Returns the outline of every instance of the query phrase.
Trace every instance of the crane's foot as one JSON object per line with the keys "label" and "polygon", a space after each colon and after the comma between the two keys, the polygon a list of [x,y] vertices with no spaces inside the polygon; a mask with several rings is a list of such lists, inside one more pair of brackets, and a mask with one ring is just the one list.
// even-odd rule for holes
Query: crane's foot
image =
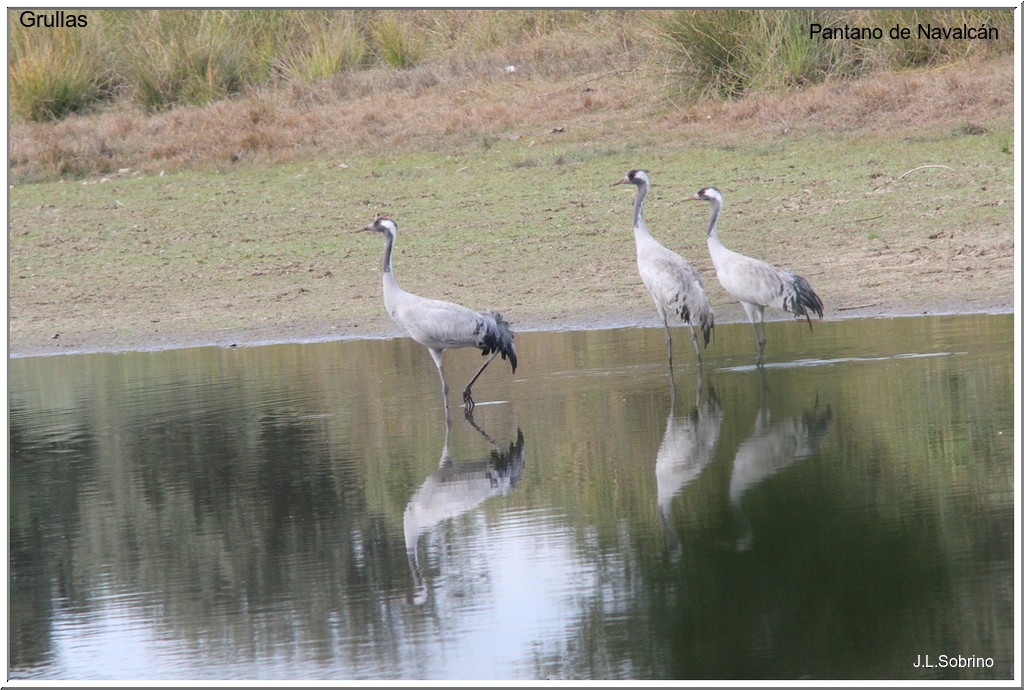
{"label": "crane's foot", "polygon": [[463,393],[463,398],[465,405],[466,413],[471,414],[475,406],[475,403],[472,398],[471,393],[468,387]]}

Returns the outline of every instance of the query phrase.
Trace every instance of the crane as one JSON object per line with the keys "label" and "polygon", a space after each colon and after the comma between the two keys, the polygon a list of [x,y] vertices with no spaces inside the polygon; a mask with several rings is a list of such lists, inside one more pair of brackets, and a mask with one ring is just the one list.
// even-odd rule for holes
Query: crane
{"label": "crane", "polygon": [[710,202],[712,209],[707,231],[707,244],[720,284],[729,294],[740,302],[753,328],[758,346],[758,366],[763,366],[763,354],[766,341],[763,318],[765,307],[770,306],[792,313],[798,318],[804,316],[813,331],[809,315],[814,312],[820,320],[823,315],[823,303],[805,278],[791,271],[778,268],[761,260],[737,253],[724,246],[718,235],[717,222],[724,203],[724,197],[716,187],[706,187],[684,201],[700,200]]}
{"label": "crane", "polygon": [[478,312],[455,303],[418,296],[401,289],[395,279],[392,264],[392,254],[397,232],[397,222],[386,216],[379,216],[370,224],[360,230],[381,233],[386,237],[382,265],[383,298],[386,310],[395,322],[405,330],[411,338],[427,348],[437,368],[441,381],[446,417],[448,417],[448,386],[442,364],[444,349],[471,347],[480,349],[483,356],[489,357],[469,382],[462,393],[467,415],[471,413],[475,405],[471,395],[471,387],[496,355],[508,360],[514,373],[518,365],[513,332],[500,313],[492,311]]}
{"label": "crane", "polygon": [[689,326],[698,364],[703,363],[693,321],[698,323],[703,334],[704,346],[708,345],[714,325],[714,316],[712,307],[700,276],[694,267],[677,253],[665,247],[652,236],[643,217],[643,205],[650,188],[650,176],[645,170],[634,169],[612,185],[633,184],[637,189],[633,218],[634,233],[637,255],[637,264],[642,281],[652,297],[665,329],[670,372],[672,368],[672,341],[668,323],[669,314],[674,313]]}

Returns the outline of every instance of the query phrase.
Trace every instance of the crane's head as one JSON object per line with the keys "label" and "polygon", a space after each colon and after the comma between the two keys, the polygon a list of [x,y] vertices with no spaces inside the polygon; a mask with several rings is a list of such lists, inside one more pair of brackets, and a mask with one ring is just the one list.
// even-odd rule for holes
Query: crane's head
{"label": "crane's head", "polygon": [[379,232],[386,235],[390,235],[393,239],[397,234],[397,224],[388,215],[380,215],[370,224],[360,229],[359,232]]}
{"label": "crane's head", "polygon": [[613,184],[612,186],[623,184],[633,184],[638,186],[645,185],[650,185],[650,179],[649,175],[645,170],[639,169],[633,169],[625,176]]}
{"label": "crane's head", "polygon": [[707,201],[720,206],[724,205],[724,197],[720,191],[714,187],[705,187],[693,195],[684,199],[684,201]]}

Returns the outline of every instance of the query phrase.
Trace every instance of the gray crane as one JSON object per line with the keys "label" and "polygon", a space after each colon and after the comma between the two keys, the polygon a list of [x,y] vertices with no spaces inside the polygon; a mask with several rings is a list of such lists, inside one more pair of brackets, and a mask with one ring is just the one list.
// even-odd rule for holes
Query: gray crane
{"label": "gray crane", "polygon": [[487,359],[463,390],[463,397],[467,414],[471,413],[475,405],[471,395],[471,387],[490,362],[499,354],[509,361],[514,375],[517,365],[517,359],[513,333],[501,314],[492,311],[477,312],[460,305],[446,301],[426,298],[409,293],[400,288],[394,276],[392,265],[392,252],[397,233],[397,224],[387,216],[379,216],[361,231],[382,233],[386,239],[382,265],[383,299],[387,311],[394,321],[405,330],[412,339],[428,348],[440,376],[446,415],[448,419],[448,386],[442,364],[444,349],[471,347],[478,348]]}
{"label": "gray crane", "polygon": [[707,244],[720,284],[729,294],[740,302],[754,330],[758,346],[758,365],[763,366],[763,355],[766,339],[764,332],[764,311],[766,306],[771,306],[794,314],[797,318],[804,316],[813,331],[809,315],[814,312],[820,320],[823,315],[823,303],[805,278],[791,271],[778,268],[761,260],[740,254],[725,247],[718,236],[717,221],[725,201],[722,193],[714,187],[705,187],[685,201],[701,200],[710,202],[712,209],[707,231]]}
{"label": "gray crane", "polygon": [[674,313],[689,326],[698,364],[703,363],[694,326],[694,320],[699,324],[704,338],[704,347],[708,345],[714,325],[714,316],[712,307],[700,276],[694,267],[677,253],[665,247],[652,236],[643,217],[643,205],[651,186],[649,174],[642,169],[634,169],[612,185],[632,184],[637,187],[633,218],[634,233],[637,255],[637,264],[642,281],[652,297],[665,329],[670,372],[672,367],[672,341],[668,323],[668,314]]}

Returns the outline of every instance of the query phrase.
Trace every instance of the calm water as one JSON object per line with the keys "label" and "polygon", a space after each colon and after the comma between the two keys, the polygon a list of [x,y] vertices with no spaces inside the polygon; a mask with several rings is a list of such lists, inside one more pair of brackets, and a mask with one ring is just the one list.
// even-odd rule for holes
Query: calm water
{"label": "calm water", "polygon": [[[519,374],[497,359],[476,384],[473,423],[455,406],[447,435],[436,372],[426,351],[408,339],[10,359],[10,675],[15,678],[88,679],[1008,679],[1014,666],[1013,315],[978,315],[822,322],[813,331],[793,322],[769,324],[765,370],[754,369],[754,341],[748,324],[721,325],[699,376],[685,329],[677,331],[675,387],[670,386],[661,329],[519,334]],[[482,361],[470,350],[445,355],[454,397]],[[941,667],[942,655],[958,663],[992,667]]]}

